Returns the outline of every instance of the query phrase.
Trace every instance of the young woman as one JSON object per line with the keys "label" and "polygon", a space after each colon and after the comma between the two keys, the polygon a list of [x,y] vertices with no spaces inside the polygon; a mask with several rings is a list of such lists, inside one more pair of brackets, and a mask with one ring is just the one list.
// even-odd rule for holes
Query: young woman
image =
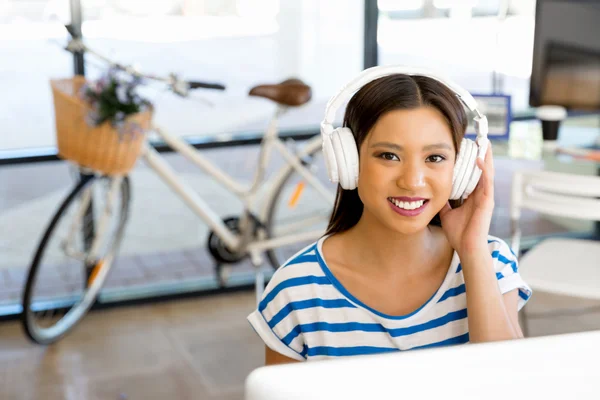
{"label": "young woman", "polygon": [[437,79],[418,75],[392,74],[369,81],[353,95],[346,108],[344,126],[350,128],[358,150],[359,167],[357,189],[348,190],[338,187],[336,202],[325,236],[295,255],[276,271],[266,288],[263,299],[248,320],[265,343],[267,364],[433,347],[457,344],[522,338],[517,312],[531,296],[531,290],[519,275],[516,258],[504,241],[488,234],[494,205],[493,160],[490,144],[484,160],[476,160],[482,174],[474,191],[463,202],[450,201],[455,163],[467,125],[467,114],[455,92]]}

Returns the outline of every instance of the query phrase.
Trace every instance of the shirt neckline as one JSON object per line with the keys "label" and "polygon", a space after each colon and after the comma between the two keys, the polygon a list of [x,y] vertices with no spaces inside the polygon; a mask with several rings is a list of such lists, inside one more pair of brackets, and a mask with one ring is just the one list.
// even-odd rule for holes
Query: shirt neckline
{"label": "shirt neckline", "polygon": [[453,255],[445,277],[440,286],[432,296],[423,304],[418,308],[410,313],[401,316],[389,315],[379,311],[367,305],[351,294],[333,274],[327,265],[322,252],[322,248],[323,242],[330,236],[324,236],[318,240],[316,248],[317,259],[320,267],[335,288],[349,301],[355,305],[364,309],[380,317],[391,320],[402,321],[406,321],[411,320],[424,313],[431,307],[437,303],[453,279],[457,268],[458,257],[456,251],[453,252]]}

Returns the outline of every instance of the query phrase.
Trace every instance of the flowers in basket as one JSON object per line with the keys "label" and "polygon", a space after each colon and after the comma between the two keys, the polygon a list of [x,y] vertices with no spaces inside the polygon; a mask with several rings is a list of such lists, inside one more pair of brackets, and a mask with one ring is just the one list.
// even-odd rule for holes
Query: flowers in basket
{"label": "flowers in basket", "polygon": [[90,106],[90,110],[85,121],[93,128],[107,122],[119,133],[120,140],[129,135],[133,136],[144,133],[141,126],[129,117],[153,108],[151,102],[141,97],[137,92],[138,87],[142,84],[141,78],[129,75],[115,68],[110,68],[98,81],[89,81],[81,87],[80,97]]}

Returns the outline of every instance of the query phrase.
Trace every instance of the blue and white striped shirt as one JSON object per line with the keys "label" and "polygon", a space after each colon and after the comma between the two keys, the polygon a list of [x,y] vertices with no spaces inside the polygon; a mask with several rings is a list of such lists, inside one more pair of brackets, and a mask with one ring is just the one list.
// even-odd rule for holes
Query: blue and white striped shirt
{"label": "blue and white striped shirt", "polygon": [[[446,276],[440,288],[425,304],[410,314],[402,316],[392,316],[386,315],[364,304],[347,291],[331,272],[322,256],[322,245],[325,237],[296,254],[274,273],[256,310],[248,316],[249,322],[268,347],[283,355],[296,360],[314,360],[332,357],[369,354],[467,343],[469,339],[465,283],[459,258],[455,252]],[[496,275],[501,293],[519,289],[519,310],[523,307],[531,295],[531,290],[518,273],[516,258],[505,241],[489,235],[488,245],[493,258]]]}

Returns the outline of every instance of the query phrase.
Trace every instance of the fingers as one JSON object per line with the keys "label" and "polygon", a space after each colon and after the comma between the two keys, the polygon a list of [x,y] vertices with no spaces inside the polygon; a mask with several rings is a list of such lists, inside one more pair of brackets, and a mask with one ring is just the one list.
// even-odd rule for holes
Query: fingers
{"label": "fingers", "polygon": [[477,189],[480,189],[486,196],[493,192],[489,189],[493,189],[493,182],[492,182],[489,174],[489,170],[488,166],[484,164],[484,163],[480,158],[477,161],[478,166],[482,171],[480,179],[477,186]]}
{"label": "fingers", "polygon": [[482,175],[488,170],[486,161],[483,160],[479,158],[477,158],[476,162],[478,167],[482,170]]}
{"label": "fingers", "polygon": [[484,160],[477,158],[477,166],[482,170],[482,174],[480,178],[478,185],[483,191],[484,195],[489,196],[493,196],[494,184],[494,176],[493,153],[491,143],[489,142],[487,151]]}
{"label": "fingers", "polygon": [[491,142],[488,142],[488,148],[485,157],[485,162],[486,166],[489,170],[491,176],[495,175],[494,174],[494,173],[493,150]]}

